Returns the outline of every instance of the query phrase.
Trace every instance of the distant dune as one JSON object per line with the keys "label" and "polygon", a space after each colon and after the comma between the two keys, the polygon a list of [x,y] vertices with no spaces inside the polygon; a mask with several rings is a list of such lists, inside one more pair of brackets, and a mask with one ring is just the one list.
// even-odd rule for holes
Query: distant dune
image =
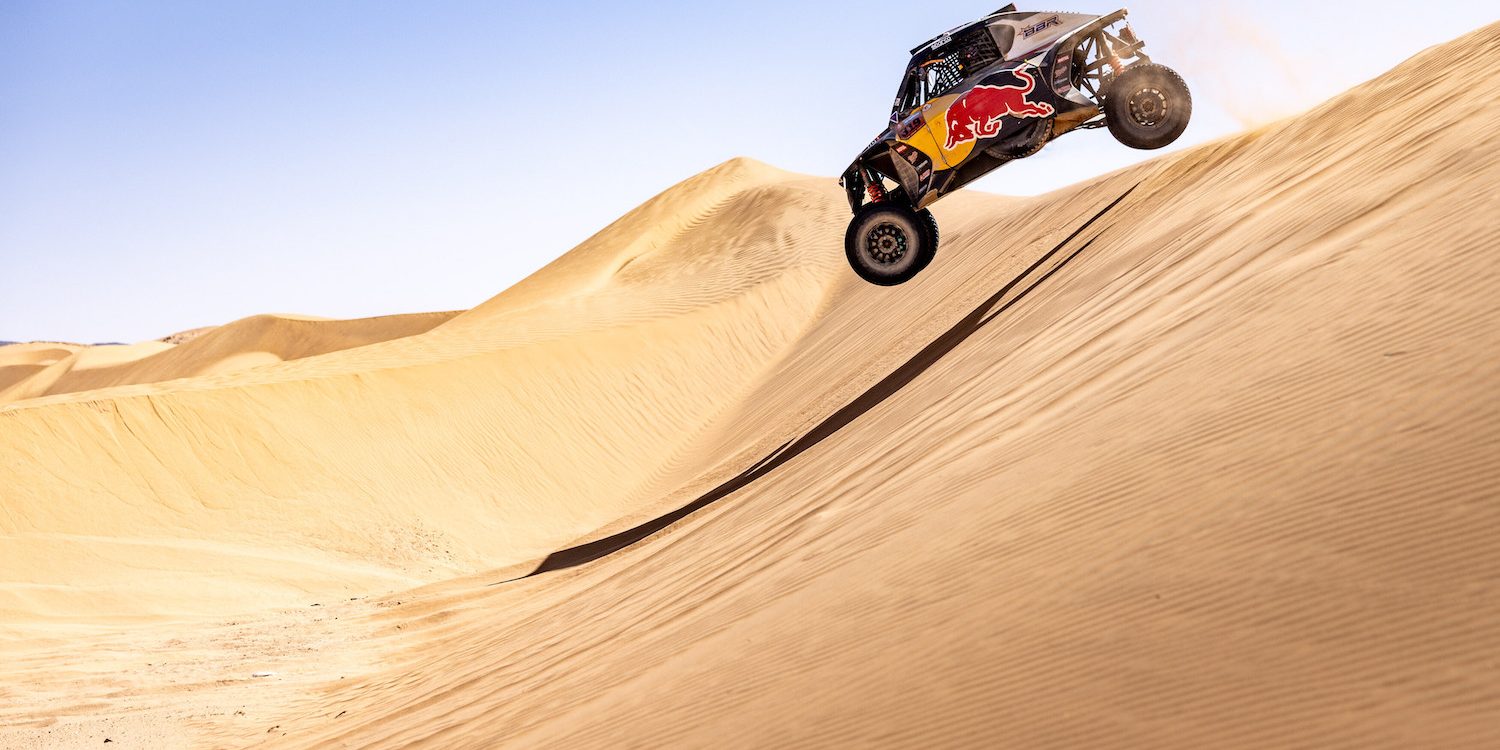
{"label": "distant dune", "polygon": [[279,315],[258,315],[218,327],[196,329],[153,341],[130,345],[112,344],[46,349],[50,352],[68,351],[68,356],[49,359],[44,367],[36,367],[38,357],[29,350],[0,349],[0,404],[44,396],[218,374],[339,351],[422,333],[454,317],[455,312],[387,316],[360,320],[335,320]]}
{"label": "distant dune", "polygon": [[1500,745],[1500,270],[1500,96],[1500,23],[1436,49],[1304,115],[1033,199],[960,194],[937,205],[944,245],[927,275],[896,290],[859,284],[841,257],[848,208],[836,183],[736,159],[671,188],[522,283],[469,312],[348,321],[253,317],[186,340],[97,349],[25,343],[0,353],[0,746],[435,747],[805,746],[1148,747],[1490,747]]}

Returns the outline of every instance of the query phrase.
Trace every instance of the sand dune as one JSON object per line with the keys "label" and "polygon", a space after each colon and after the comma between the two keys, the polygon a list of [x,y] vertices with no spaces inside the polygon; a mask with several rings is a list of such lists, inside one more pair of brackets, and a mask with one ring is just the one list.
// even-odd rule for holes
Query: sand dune
{"label": "sand dune", "polygon": [[119,370],[130,369],[135,363],[173,349],[172,345],[157,340],[135,344],[112,344],[78,347],[66,356],[50,362],[0,393],[0,403],[6,403],[52,392],[64,392],[83,389],[69,386],[93,380],[108,383],[113,379],[111,375]]}
{"label": "sand dune", "polygon": [[0,347],[0,393],[4,393],[8,388],[73,355],[83,347],[77,345],[56,343],[40,342],[36,343],[11,343]]}
{"label": "sand dune", "polygon": [[[896,291],[860,285],[844,267],[839,243],[847,209],[835,184],[738,159],[674,187],[517,287],[422,334],[251,369],[30,399],[0,410],[0,623],[14,635],[0,650],[0,743],[329,747],[656,746],[1489,746],[1500,743],[1500,460],[1500,271],[1500,130],[1500,56],[1500,24],[1436,50],[1303,116],[1032,200],[960,195],[937,206],[945,247],[926,277]],[[597,560],[587,545],[619,535],[633,543]],[[658,532],[651,521],[696,508]]]}
{"label": "sand dune", "polygon": [[[118,386],[152,383],[224,373],[351,349],[422,333],[449,320],[458,312],[383,316],[369,319],[341,320],[282,315],[257,315],[219,327],[196,329],[171,336],[166,339],[136,344],[82,347],[71,352],[72,356],[54,359],[46,366],[0,387],[0,404],[49,395],[74,393]],[[0,367],[9,360],[26,358],[26,353],[7,354],[13,347],[0,348]],[[0,369],[0,384],[9,372]]]}

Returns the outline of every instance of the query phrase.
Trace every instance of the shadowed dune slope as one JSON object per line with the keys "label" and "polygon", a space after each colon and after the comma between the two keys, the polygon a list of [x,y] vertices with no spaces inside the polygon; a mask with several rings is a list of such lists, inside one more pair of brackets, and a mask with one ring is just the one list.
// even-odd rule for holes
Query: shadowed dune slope
{"label": "shadowed dune slope", "polygon": [[[885,290],[854,282],[840,251],[847,208],[836,185],[737,159],[673,188],[514,289],[419,336],[238,372],[29,400],[0,411],[0,624],[100,626],[125,617],[216,614],[427,585],[336,610],[303,653],[253,653],[275,680],[158,677],[125,644],[159,643],[168,631],[48,645],[0,670],[0,723],[33,731],[121,720],[148,746],[384,747],[879,746],[1480,747],[1500,745],[1500,264],[1500,80],[1500,24],[1460,39],[1296,118],[1030,200],[959,195],[938,205],[945,246],[933,267],[913,285]],[[300,631],[279,614],[232,630],[222,662],[243,668],[251,641]]]}

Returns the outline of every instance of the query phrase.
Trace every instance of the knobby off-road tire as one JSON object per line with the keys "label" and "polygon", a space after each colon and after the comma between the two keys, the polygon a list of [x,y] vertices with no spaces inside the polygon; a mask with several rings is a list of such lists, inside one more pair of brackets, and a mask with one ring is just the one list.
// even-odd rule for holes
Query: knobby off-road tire
{"label": "knobby off-road tire", "polygon": [[1120,143],[1133,148],[1147,150],[1160,149],[1176,141],[1188,126],[1192,113],[1191,93],[1183,79],[1171,69],[1157,64],[1139,64],[1129,68],[1109,85],[1104,97],[1103,108],[1109,130]]}
{"label": "knobby off-road tire", "polygon": [[865,281],[879,286],[896,286],[912,280],[928,266],[935,256],[937,236],[936,224],[928,211],[919,212],[899,203],[888,201],[863,206],[855,215],[846,232],[846,256],[853,270]]}
{"label": "knobby off-road tire", "polygon": [[922,209],[916,213],[922,219],[924,226],[928,232],[928,245],[931,249],[934,256],[939,246],[940,235],[938,225],[934,216],[929,209]]}

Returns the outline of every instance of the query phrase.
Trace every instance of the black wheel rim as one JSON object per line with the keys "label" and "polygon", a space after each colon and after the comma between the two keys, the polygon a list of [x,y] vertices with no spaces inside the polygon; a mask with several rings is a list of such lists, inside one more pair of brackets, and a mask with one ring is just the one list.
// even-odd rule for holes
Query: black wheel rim
{"label": "black wheel rim", "polygon": [[1130,116],[1135,123],[1147,127],[1155,127],[1166,120],[1169,112],[1168,100],[1164,93],[1155,88],[1145,88],[1136,92],[1130,97],[1129,104]]}
{"label": "black wheel rim", "polygon": [[868,257],[878,265],[888,266],[898,263],[907,255],[909,248],[906,232],[900,227],[892,223],[881,223],[872,228],[867,234],[865,240],[865,250]]}

